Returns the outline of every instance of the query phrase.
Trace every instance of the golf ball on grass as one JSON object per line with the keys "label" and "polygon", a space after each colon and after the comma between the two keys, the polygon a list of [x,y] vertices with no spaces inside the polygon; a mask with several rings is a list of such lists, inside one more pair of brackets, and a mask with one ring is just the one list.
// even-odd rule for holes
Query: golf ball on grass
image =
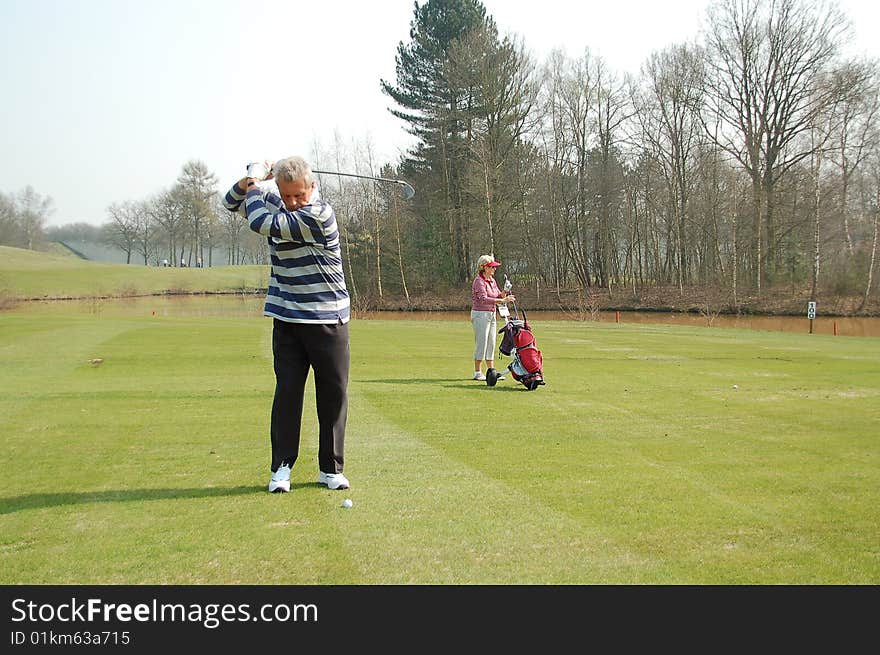
{"label": "golf ball on grass", "polygon": [[354,505],[351,499],[345,499],[342,504],[342,507],[346,508],[350,508]]}

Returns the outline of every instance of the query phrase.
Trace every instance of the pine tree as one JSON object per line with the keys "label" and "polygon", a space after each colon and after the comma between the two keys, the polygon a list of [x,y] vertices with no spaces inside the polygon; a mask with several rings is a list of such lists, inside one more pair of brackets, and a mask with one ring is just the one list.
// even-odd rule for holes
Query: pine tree
{"label": "pine tree", "polygon": [[382,90],[399,106],[389,111],[409,124],[407,130],[418,139],[416,147],[401,168],[411,176],[421,178],[420,186],[436,192],[417,195],[418,209],[424,218],[422,231],[414,240],[424,254],[420,264],[423,271],[440,271],[446,282],[458,285],[470,276],[465,223],[462,208],[461,174],[465,169],[469,136],[467,122],[461,118],[461,104],[467,100],[467,91],[450,85],[445,72],[451,47],[467,35],[480,28],[496,29],[480,0],[429,0],[424,5],[415,4],[409,43],[400,42],[396,59],[396,85],[382,79]]}

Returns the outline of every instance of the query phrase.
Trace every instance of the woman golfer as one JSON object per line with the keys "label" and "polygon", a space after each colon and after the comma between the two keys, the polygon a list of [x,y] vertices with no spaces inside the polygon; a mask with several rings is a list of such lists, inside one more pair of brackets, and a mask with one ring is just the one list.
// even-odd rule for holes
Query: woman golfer
{"label": "woman golfer", "polygon": [[[500,290],[494,278],[496,270],[501,264],[489,255],[482,255],[478,258],[476,275],[472,285],[472,302],[471,319],[475,339],[473,380],[485,381],[486,377],[481,367],[484,360],[487,370],[494,367],[495,338],[497,331],[496,310],[499,305],[515,301],[515,297]],[[499,376],[499,380],[504,378]]]}

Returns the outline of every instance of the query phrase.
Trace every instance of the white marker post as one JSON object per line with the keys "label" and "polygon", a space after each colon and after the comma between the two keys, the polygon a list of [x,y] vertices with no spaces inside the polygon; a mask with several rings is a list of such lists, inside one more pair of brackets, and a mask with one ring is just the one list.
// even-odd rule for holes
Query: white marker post
{"label": "white marker post", "polygon": [[808,302],[807,316],[810,322],[809,334],[813,334],[813,321],[816,316],[816,308],[817,302],[813,301]]}

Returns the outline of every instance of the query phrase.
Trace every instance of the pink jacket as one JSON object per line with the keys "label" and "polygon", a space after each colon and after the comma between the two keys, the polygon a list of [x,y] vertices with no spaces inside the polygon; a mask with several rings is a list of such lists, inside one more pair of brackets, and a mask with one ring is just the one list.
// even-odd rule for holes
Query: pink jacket
{"label": "pink jacket", "polygon": [[473,281],[472,290],[472,310],[477,311],[495,311],[496,305],[493,299],[505,296],[500,290],[494,278],[486,278],[482,274],[478,274]]}

